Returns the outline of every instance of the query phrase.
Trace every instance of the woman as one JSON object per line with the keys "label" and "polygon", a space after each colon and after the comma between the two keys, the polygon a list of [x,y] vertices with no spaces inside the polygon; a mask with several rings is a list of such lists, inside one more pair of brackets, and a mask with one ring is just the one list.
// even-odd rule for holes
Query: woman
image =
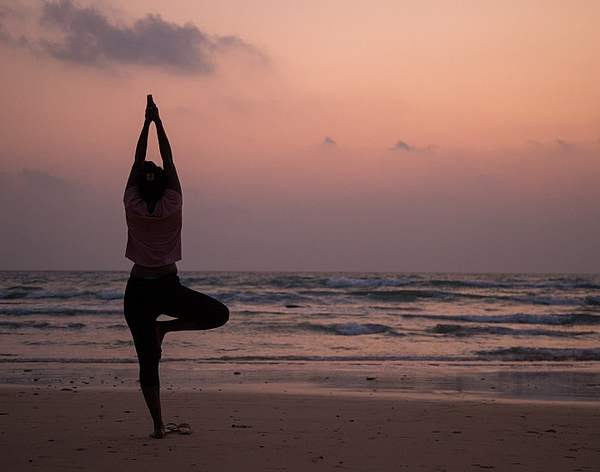
{"label": "woman", "polygon": [[[180,183],[173,161],[171,149],[156,106],[148,94],[144,125],[137,144],[134,163],[125,190],[124,201],[128,232],[126,257],[134,262],[124,296],[124,314],[134,341],[140,368],[140,385],[154,424],[153,438],[163,438],[166,433],[160,406],[159,361],[161,357],[161,346],[165,334],[172,331],[212,329],[224,325],[229,319],[229,309],[217,300],[181,285],[178,278],[176,262],[181,260],[182,197]],[[155,123],[163,169],[145,160],[150,124]],[[167,321],[156,321],[161,314],[175,318]]]}

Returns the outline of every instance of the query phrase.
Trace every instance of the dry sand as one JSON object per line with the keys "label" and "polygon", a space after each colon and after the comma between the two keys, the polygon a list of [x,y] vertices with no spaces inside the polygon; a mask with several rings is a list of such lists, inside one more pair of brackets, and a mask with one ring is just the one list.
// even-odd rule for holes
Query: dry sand
{"label": "dry sand", "polygon": [[189,422],[194,430],[192,435],[169,434],[164,440],[150,440],[151,423],[140,392],[132,389],[63,389],[7,386],[0,388],[0,409],[2,469],[6,471],[40,470],[157,471],[197,470],[202,471],[419,471],[600,471],[600,404],[509,402],[452,398],[385,396],[374,393],[353,394],[333,393],[288,393],[280,385],[276,393],[241,388],[206,391],[163,390],[164,422]]}

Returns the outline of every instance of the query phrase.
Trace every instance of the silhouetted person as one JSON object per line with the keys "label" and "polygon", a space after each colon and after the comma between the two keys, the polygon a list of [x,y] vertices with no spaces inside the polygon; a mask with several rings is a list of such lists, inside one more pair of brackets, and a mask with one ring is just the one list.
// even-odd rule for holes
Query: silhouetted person
{"label": "silhouetted person", "polygon": [[[161,411],[159,373],[159,363],[163,338],[169,331],[202,330],[216,328],[226,323],[229,317],[229,309],[219,301],[181,285],[177,273],[176,261],[181,260],[182,199],[181,188],[173,160],[171,149],[156,106],[148,94],[144,124],[137,144],[134,163],[125,190],[124,201],[128,231],[126,257],[134,262],[125,292],[124,303],[125,317],[133,338],[140,368],[140,385],[154,424],[153,438],[162,438],[166,433]],[[149,130],[151,122],[155,122],[163,168],[145,160]],[[156,321],[160,314],[175,318],[167,321]]]}

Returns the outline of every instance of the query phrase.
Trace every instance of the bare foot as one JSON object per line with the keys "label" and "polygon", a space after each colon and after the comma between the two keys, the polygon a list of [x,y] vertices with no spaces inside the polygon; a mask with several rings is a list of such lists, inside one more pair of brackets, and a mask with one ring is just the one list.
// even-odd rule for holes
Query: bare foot
{"label": "bare foot", "polygon": [[164,427],[163,428],[157,429],[150,434],[150,437],[154,439],[161,439],[165,437],[166,433],[166,431]]}

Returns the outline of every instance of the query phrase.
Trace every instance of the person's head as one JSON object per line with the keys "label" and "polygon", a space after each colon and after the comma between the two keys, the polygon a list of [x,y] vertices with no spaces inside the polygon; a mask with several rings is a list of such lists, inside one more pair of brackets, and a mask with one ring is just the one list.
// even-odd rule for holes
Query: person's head
{"label": "person's head", "polygon": [[138,182],[137,182],[140,193],[145,200],[148,201],[154,200],[155,201],[159,200],[163,195],[166,185],[166,178],[164,170],[151,161],[145,161],[141,171],[138,177]]}

